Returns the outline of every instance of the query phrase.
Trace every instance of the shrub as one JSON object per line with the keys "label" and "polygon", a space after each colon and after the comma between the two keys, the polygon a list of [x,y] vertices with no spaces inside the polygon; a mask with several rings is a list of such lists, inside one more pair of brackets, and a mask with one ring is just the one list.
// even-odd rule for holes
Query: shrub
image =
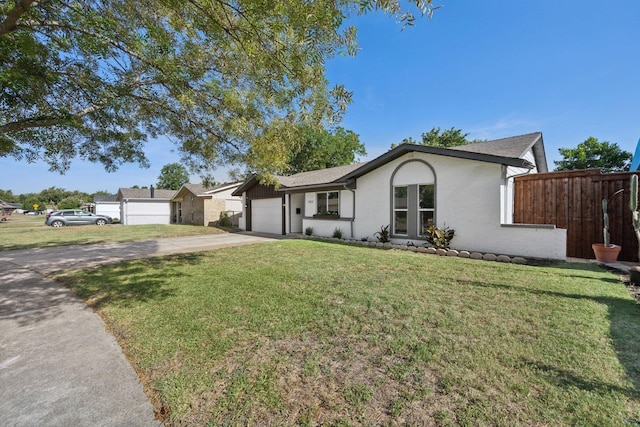
{"label": "shrub", "polygon": [[333,237],[335,238],[342,239],[342,232],[340,228],[335,228],[335,229],[333,233]]}
{"label": "shrub", "polygon": [[220,220],[218,221],[218,225],[224,227],[230,227],[232,226],[232,222],[227,211],[223,211],[220,215]]}
{"label": "shrub", "polygon": [[385,226],[381,226],[381,230],[373,234],[375,235],[373,236],[377,237],[380,242],[385,243],[389,242],[390,238],[389,225]]}
{"label": "shrub", "polygon": [[434,247],[440,249],[448,249],[451,241],[454,236],[454,230],[447,227],[442,228],[438,228],[432,225],[427,229],[426,240]]}
{"label": "shrub", "polygon": [[313,234],[313,227],[306,227],[305,231],[305,235],[310,236]]}

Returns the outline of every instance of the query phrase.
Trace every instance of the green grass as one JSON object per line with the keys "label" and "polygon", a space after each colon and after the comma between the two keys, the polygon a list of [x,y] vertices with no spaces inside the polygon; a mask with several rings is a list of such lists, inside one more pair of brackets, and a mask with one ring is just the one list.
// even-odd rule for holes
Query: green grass
{"label": "green grass", "polygon": [[15,214],[8,220],[0,222],[0,251],[80,244],[135,241],[149,239],[223,233],[221,229],[213,227],[202,227],[186,225],[163,225],[159,224],[147,225],[127,225],[115,224],[103,226],[90,225],[84,226],[75,226],[56,228],[44,225],[46,215],[30,216]]}
{"label": "green grass", "polygon": [[640,311],[635,301],[618,277],[587,264],[563,264],[541,267],[513,265],[306,241],[282,241],[268,244],[225,249],[220,251],[143,260],[57,276],[97,310],[118,338],[158,408],[162,407],[170,423],[194,425],[307,425],[352,426],[382,425],[609,426],[638,425],[640,405]]}

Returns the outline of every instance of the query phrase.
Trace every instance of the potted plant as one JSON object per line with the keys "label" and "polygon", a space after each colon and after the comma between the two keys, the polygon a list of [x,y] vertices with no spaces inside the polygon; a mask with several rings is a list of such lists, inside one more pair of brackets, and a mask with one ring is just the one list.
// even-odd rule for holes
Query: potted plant
{"label": "potted plant", "polygon": [[[613,244],[610,241],[608,209],[608,199],[602,199],[603,221],[604,225],[603,230],[603,237],[604,243],[595,243],[591,245],[597,261],[604,263],[612,263],[616,261],[621,250],[621,246]],[[620,190],[613,194],[614,196],[624,190]]]}
{"label": "potted plant", "polygon": [[[638,242],[638,258],[640,262],[640,211],[638,211],[638,176],[634,174],[631,176],[630,189],[630,208],[632,212],[632,223]],[[639,285],[640,283],[640,266],[635,266],[630,268],[629,275],[630,282]]]}

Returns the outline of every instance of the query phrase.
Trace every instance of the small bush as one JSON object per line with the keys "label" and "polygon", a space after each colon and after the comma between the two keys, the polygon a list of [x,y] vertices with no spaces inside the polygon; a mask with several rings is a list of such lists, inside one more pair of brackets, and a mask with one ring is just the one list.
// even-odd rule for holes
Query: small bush
{"label": "small bush", "polygon": [[381,230],[373,234],[375,235],[373,236],[377,237],[380,242],[385,243],[389,242],[390,238],[389,225],[385,226],[381,226]]}
{"label": "small bush", "polygon": [[342,239],[342,232],[340,228],[335,228],[334,232],[333,233],[333,237],[338,239]]}
{"label": "small bush", "polygon": [[454,236],[455,231],[445,226],[444,228],[438,228],[432,225],[427,230],[426,240],[432,245],[436,248],[449,249],[450,243]]}
{"label": "small bush", "polygon": [[306,227],[305,231],[305,235],[310,236],[313,234],[313,227]]}
{"label": "small bush", "polygon": [[220,215],[220,220],[218,221],[218,225],[224,227],[230,227],[232,226],[232,222],[227,211],[223,211]]}

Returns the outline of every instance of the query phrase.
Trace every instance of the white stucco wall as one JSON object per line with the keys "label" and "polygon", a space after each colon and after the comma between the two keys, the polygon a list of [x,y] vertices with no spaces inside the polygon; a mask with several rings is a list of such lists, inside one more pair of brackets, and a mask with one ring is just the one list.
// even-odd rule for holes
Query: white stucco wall
{"label": "white stucco wall", "polygon": [[304,231],[308,227],[313,227],[313,235],[320,236],[332,236],[336,228],[341,229],[343,238],[353,238],[352,229],[352,221],[354,209],[354,195],[352,191],[348,190],[339,190],[339,218],[335,219],[319,218],[312,218],[317,212],[317,199],[316,192],[305,193],[305,207],[302,230]]}
{"label": "white stucco wall", "polygon": [[[396,172],[394,182],[408,184],[412,179],[415,184],[428,182],[430,176],[420,176],[424,163],[404,163],[408,161],[419,160],[429,163],[435,174],[435,186],[436,205],[435,222],[438,227],[448,226],[456,231],[451,245],[455,249],[503,254],[558,259],[565,259],[566,249],[566,230],[543,226],[503,226],[502,221],[505,198],[500,194],[504,189],[506,169],[497,164],[420,153],[409,153],[357,179],[356,211],[354,229],[354,238],[368,237],[372,239],[375,232],[392,221],[391,206],[391,175],[403,163],[403,167]],[[398,237],[395,241],[406,242],[407,238]]]}
{"label": "white stucco wall", "polygon": [[[375,241],[374,235],[383,226],[391,224],[392,176],[394,185],[435,184],[435,222],[438,227],[449,227],[455,230],[455,236],[451,243],[454,249],[518,256],[558,259],[566,259],[566,230],[552,226],[511,224],[513,209],[513,193],[512,176],[527,173],[526,169],[510,168],[497,164],[422,153],[409,153],[384,165],[357,179],[354,211],[354,193],[349,190],[340,190],[340,219],[326,219],[312,218],[316,211],[316,192],[305,193],[303,197],[287,198],[287,233],[303,232],[308,227],[312,227],[315,236],[331,236],[336,228],[340,228],[344,238],[360,239],[366,237]],[[293,227],[291,213],[300,202],[303,206],[302,230]],[[397,236],[391,240],[400,243],[407,243],[407,237]],[[418,245],[425,242],[418,240],[412,240]],[[242,217],[240,227],[245,229]]]}
{"label": "white stucco wall", "polygon": [[125,225],[158,224],[170,224],[170,201],[163,199],[124,199],[120,205],[121,217],[121,222]]}

